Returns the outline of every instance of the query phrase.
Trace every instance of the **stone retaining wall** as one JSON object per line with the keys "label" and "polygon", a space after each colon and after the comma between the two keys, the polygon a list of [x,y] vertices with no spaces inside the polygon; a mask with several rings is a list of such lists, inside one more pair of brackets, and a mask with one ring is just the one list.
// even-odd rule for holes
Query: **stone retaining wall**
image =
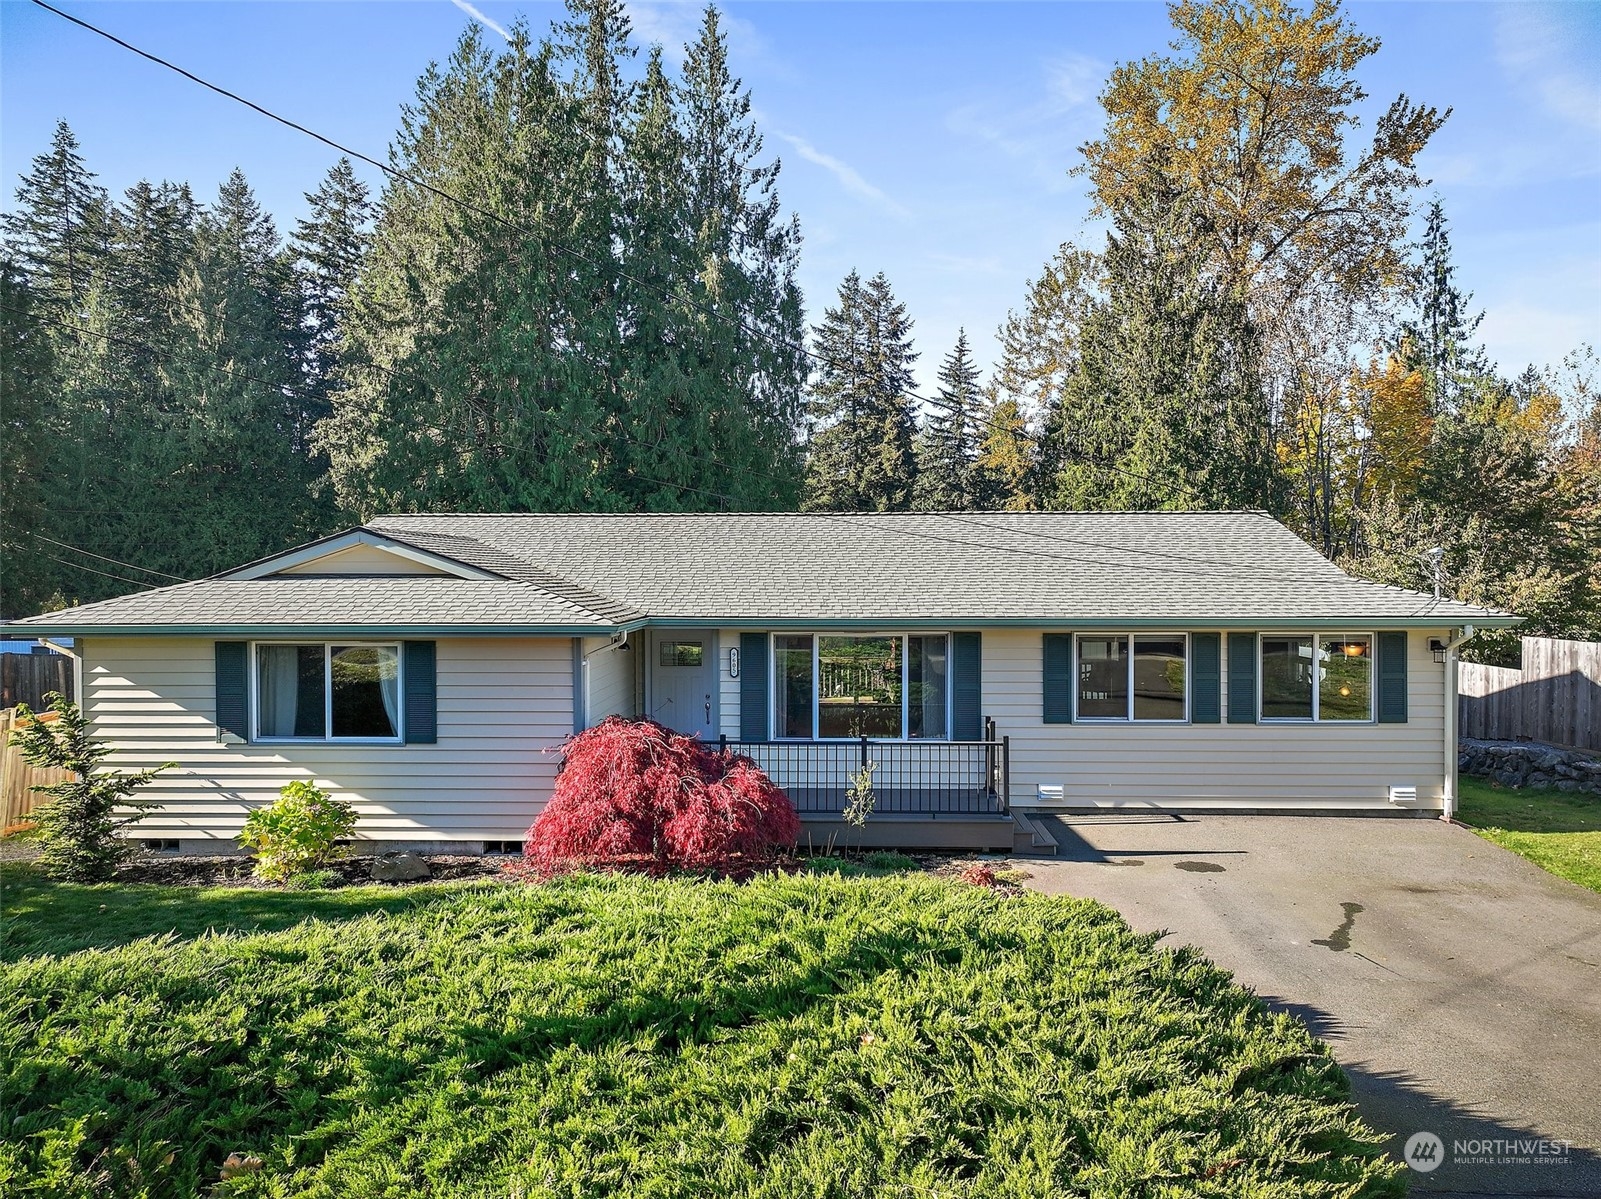
{"label": "stone retaining wall", "polygon": [[1461,773],[1480,777],[1507,787],[1549,787],[1563,791],[1601,794],[1601,759],[1586,753],[1564,750],[1537,743],[1463,739],[1459,743],[1459,769]]}

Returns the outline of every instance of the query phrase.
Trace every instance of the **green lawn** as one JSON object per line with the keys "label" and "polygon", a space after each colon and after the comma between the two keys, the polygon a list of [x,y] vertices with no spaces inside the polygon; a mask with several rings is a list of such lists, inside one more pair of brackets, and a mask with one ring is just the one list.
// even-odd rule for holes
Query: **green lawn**
{"label": "green lawn", "polygon": [[[308,894],[51,885],[15,866],[7,877],[0,1027],[0,1191],[9,1194],[164,1196],[796,1196],[1399,1196],[1403,1185],[1347,1105],[1344,1075],[1298,1021],[1271,1012],[1191,950],[1162,950],[1099,904],[1056,897],[1009,897],[920,875],[771,877],[744,885],[579,876],[544,886],[469,884]],[[262,1163],[218,1182],[231,1152]]]}
{"label": "green lawn", "polygon": [[1601,796],[1534,788],[1511,790],[1483,780],[1464,776],[1460,779],[1461,801],[1459,818],[1487,839],[1529,859],[1547,871],[1601,893]]}

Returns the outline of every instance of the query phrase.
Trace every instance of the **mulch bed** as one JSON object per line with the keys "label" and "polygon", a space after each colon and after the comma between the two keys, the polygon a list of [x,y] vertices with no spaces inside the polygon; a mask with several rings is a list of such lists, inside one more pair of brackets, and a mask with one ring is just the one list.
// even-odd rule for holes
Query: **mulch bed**
{"label": "mulch bed", "polygon": [[[170,886],[278,888],[276,884],[265,883],[252,876],[252,858],[244,855],[218,856],[185,855],[181,856],[140,858],[117,870],[116,881],[122,883],[140,883]],[[504,878],[503,865],[522,860],[515,855],[422,855],[432,872],[429,878],[404,882],[380,883],[370,878],[371,855],[355,855],[335,860],[328,868],[339,874],[346,885],[406,886],[433,882],[480,878],[491,879]]]}
{"label": "mulch bed", "polygon": [[[194,855],[141,857],[119,868],[114,878],[117,883],[279,890],[278,884],[264,882],[253,877],[251,856],[236,854],[213,856]],[[530,881],[537,878],[520,855],[421,855],[431,869],[429,878],[394,882],[380,882],[369,877],[373,855],[358,854],[336,860],[328,867],[339,875],[343,885],[376,885],[402,887],[456,880]],[[966,857],[916,855],[916,868],[929,874],[1010,894],[1021,893],[1025,873],[1008,862]],[[26,860],[34,855],[31,844],[0,840],[0,860]],[[785,858],[774,864],[777,870],[793,874],[805,869],[805,859]],[[735,872],[733,877],[748,876],[750,872]]]}

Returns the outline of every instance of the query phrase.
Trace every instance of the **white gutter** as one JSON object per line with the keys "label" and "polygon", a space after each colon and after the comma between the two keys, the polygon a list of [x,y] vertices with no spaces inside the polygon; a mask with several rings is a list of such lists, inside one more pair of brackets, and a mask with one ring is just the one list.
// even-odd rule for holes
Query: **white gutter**
{"label": "white gutter", "polygon": [[1450,821],[1455,817],[1458,798],[1458,744],[1457,727],[1459,700],[1458,695],[1458,666],[1457,649],[1476,635],[1475,627],[1467,625],[1447,643],[1445,654],[1444,772],[1443,779],[1441,820]]}

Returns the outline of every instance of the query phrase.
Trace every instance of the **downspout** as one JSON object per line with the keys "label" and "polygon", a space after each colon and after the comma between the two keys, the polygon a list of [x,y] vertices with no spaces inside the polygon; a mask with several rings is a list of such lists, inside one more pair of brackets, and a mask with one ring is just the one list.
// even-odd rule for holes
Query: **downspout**
{"label": "downspout", "polygon": [[1458,797],[1458,741],[1457,730],[1459,699],[1458,694],[1458,667],[1457,649],[1476,635],[1476,630],[1469,624],[1447,643],[1445,653],[1444,771],[1443,779],[1441,819],[1449,822],[1454,819]]}

